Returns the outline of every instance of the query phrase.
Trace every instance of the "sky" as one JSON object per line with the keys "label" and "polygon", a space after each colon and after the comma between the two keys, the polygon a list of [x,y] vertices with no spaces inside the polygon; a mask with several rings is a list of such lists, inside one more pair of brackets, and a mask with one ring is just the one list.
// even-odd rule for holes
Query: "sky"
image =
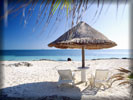
{"label": "sky", "polygon": [[[42,22],[39,26],[35,23],[37,12],[39,10],[35,10],[29,21],[25,20],[25,16],[28,14],[26,12],[24,16],[22,10],[21,11],[10,14],[8,17],[6,25],[4,25],[3,40],[3,50],[25,49],[56,49],[54,48],[49,48],[47,45],[51,42],[55,40],[64,33],[68,30],[70,29],[70,27],[69,22],[71,21],[66,22],[65,18],[60,17],[62,19],[58,24],[53,26],[55,18],[52,19],[50,24],[45,31],[42,32],[43,28],[43,20]],[[95,29],[102,33],[111,40],[117,43],[117,46],[110,49],[129,49],[129,21],[130,23],[129,16],[130,8],[128,4],[119,4],[118,10],[117,12],[117,8],[116,4],[109,5],[108,3],[105,3],[102,11],[100,15],[101,16],[98,16],[94,17],[95,11],[97,10],[97,6],[98,5],[94,4],[82,15],[82,20],[91,26]],[[56,11],[54,16],[58,15]],[[39,4],[36,5],[39,7]],[[100,11],[99,9],[98,12]],[[50,29],[53,28],[52,30]]]}

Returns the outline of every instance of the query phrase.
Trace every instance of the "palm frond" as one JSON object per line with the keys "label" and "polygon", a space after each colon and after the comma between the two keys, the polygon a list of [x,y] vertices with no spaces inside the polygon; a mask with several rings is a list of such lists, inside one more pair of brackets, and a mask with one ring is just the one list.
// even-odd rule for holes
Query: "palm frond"
{"label": "palm frond", "polygon": [[52,11],[53,15],[59,6],[61,2],[61,0],[57,0],[54,5]]}
{"label": "palm frond", "polygon": [[109,78],[111,79],[123,76],[125,74],[123,73],[118,73],[113,75]]}
{"label": "palm frond", "polygon": [[133,79],[133,73],[131,73],[128,77],[129,79]]}
{"label": "palm frond", "polygon": [[118,71],[126,73],[130,73],[131,71],[121,67],[118,69],[117,68]]}
{"label": "palm frond", "polygon": [[128,1],[129,0],[125,0],[124,9],[123,7],[122,16],[124,13],[125,7]]}
{"label": "palm frond", "polygon": [[121,67],[116,70],[120,71],[120,73],[117,73],[111,76],[110,79],[114,80],[113,81],[113,82],[118,81],[124,81],[122,82],[121,82],[117,85],[121,85],[130,84],[130,77],[132,77],[132,74],[128,74],[132,72],[131,71]]}
{"label": "palm frond", "polygon": [[[22,2],[22,6],[21,4],[20,6],[16,8],[16,7],[11,8],[13,9],[8,10],[8,14],[12,14],[11,13],[19,11],[19,10],[24,8],[28,10],[26,14],[25,20],[29,20],[33,15],[34,11],[29,9],[35,9],[37,5],[38,2],[40,5],[40,7],[38,11],[37,18],[35,22],[37,27],[38,27],[38,24],[40,24],[44,23],[44,26],[47,27],[48,27],[49,24],[52,18],[56,19],[55,20],[55,24],[59,19],[59,16],[64,15],[66,16],[67,21],[68,20],[68,16],[71,22],[71,27],[73,27],[73,25],[82,19],[82,15],[84,11],[85,12],[88,9],[95,3],[97,3],[97,9],[94,13],[94,18],[96,18],[95,22],[97,21],[100,16],[103,9],[104,4],[105,0],[18,0],[18,1],[24,1],[24,3]],[[117,1],[117,8],[118,10],[118,6],[120,1],[118,0]],[[100,3],[102,4],[100,9]],[[45,27],[43,30],[46,29]],[[128,0],[126,0],[127,3]],[[114,0],[110,0],[112,1]],[[65,14],[64,13],[65,10]],[[63,17],[62,19],[64,19]]]}
{"label": "palm frond", "polygon": [[129,81],[125,81],[118,84],[119,85],[131,84],[130,83]]}
{"label": "palm frond", "polygon": [[96,10],[92,20],[94,20],[99,10],[99,8],[100,0],[98,0],[97,3],[97,10]]}
{"label": "palm frond", "polygon": [[123,80],[125,78],[123,77],[119,77],[115,79],[114,78],[113,82]]}

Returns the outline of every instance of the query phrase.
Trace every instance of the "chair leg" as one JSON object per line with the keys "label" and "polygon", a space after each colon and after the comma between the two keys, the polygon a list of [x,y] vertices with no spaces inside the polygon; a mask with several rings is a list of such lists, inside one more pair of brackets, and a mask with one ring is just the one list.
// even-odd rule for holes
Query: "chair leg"
{"label": "chair leg", "polygon": [[72,82],[72,85],[74,85],[74,82]]}
{"label": "chair leg", "polygon": [[87,82],[85,82],[85,86],[87,86]]}
{"label": "chair leg", "polygon": [[72,86],[74,89],[75,84],[76,83],[72,82]]}

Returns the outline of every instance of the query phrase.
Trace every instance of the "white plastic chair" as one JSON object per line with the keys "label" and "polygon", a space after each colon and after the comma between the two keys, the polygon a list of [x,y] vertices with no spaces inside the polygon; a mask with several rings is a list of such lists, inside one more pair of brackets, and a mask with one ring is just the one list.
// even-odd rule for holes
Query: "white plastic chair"
{"label": "white plastic chair", "polygon": [[[100,89],[101,89],[102,85],[103,87],[102,91],[103,90],[104,90],[112,86],[110,86],[111,84],[109,82],[110,78],[109,80],[109,70],[103,69],[96,69],[95,76],[95,78],[92,74],[90,81],[90,84],[92,88],[96,87]],[[108,87],[107,88],[107,86],[108,86]]]}
{"label": "white plastic chair", "polygon": [[62,85],[60,84],[64,84],[68,83],[66,84],[72,83],[73,86],[74,84],[74,79],[75,81],[74,76],[75,76],[74,73],[73,74],[71,70],[58,70],[59,75],[58,86]]}

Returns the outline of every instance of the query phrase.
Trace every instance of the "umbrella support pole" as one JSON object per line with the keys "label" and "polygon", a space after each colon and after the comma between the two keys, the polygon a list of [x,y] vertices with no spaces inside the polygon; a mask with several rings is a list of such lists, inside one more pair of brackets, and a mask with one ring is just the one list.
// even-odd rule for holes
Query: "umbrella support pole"
{"label": "umbrella support pole", "polygon": [[84,45],[82,48],[82,68],[86,67],[85,66],[85,62],[84,49]]}
{"label": "umbrella support pole", "polygon": [[84,52],[85,54],[84,50],[84,46],[82,46],[82,62],[81,75],[81,80],[82,82],[86,82],[86,70],[87,68],[85,66],[85,57]]}

